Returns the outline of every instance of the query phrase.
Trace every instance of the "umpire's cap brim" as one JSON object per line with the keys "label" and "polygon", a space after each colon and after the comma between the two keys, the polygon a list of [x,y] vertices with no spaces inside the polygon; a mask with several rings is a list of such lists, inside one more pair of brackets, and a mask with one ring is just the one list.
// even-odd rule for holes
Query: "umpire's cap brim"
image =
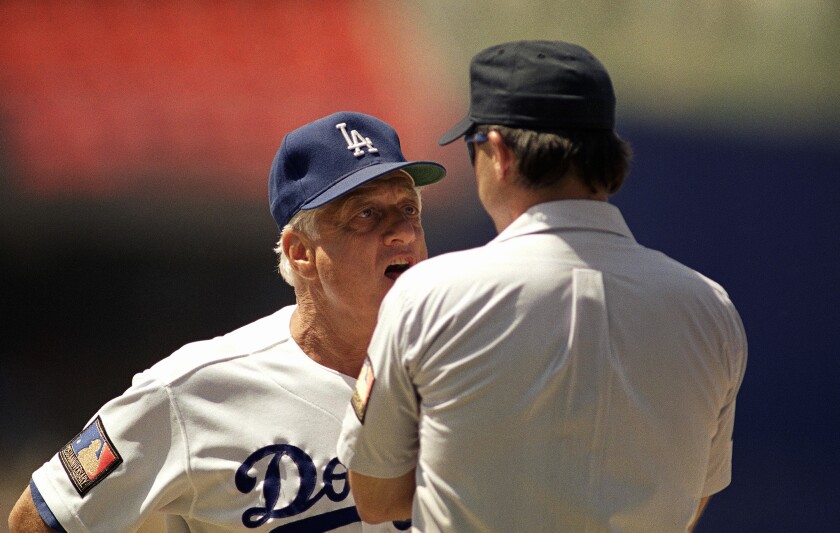
{"label": "umpire's cap brim", "polygon": [[438,144],[442,146],[446,145],[454,141],[460,137],[470,132],[476,125],[476,124],[469,115],[467,115],[447,132],[438,140]]}

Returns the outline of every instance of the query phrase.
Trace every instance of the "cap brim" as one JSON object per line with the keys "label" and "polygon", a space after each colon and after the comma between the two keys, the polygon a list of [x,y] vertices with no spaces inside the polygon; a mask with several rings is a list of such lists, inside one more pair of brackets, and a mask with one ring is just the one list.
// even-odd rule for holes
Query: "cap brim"
{"label": "cap brim", "polygon": [[448,131],[438,140],[438,143],[441,147],[450,143],[469,132],[475,125],[469,115],[467,115],[453,127]]}
{"label": "cap brim", "polygon": [[346,176],[311,198],[301,206],[299,210],[313,209],[324,205],[348,193],[363,184],[397,170],[405,170],[412,178],[417,186],[422,186],[434,183],[444,178],[446,174],[445,167],[437,163],[429,161],[408,161],[404,162],[374,164],[361,169]]}

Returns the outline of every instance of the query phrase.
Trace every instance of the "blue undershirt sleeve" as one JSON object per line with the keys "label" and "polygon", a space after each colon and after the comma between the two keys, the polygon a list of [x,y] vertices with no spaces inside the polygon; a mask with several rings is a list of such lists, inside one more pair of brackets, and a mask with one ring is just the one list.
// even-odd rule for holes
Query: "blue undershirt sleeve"
{"label": "blue undershirt sleeve", "polygon": [[58,521],[41,495],[40,492],[34,482],[31,479],[29,485],[34,504],[41,517],[48,527],[61,533],[66,533],[66,531]]}

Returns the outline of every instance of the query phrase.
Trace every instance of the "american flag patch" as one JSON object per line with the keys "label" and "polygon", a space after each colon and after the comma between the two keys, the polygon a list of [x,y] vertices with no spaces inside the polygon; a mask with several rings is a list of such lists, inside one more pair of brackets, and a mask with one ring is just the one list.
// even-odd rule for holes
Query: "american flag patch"
{"label": "american flag patch", "polygon": [[59,451],[59,458],[67,474],[80,496],[83,496],[118,466],[122,463],[122,458],[108,437],[101,419],[97,418]]}

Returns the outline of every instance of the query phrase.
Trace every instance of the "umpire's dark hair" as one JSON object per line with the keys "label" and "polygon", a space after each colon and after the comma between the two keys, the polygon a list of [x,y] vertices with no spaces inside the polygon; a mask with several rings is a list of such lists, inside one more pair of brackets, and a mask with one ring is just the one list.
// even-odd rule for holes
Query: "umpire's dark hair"
{"label": "umpire's dark hair", "polygon": [[623,140],[611,129],[572,129],[554,132],[540,132],[497,125],[478,125],[474,130],[485,133],[495,129],[517,157],[517,170],[522,179],[522,186],[537,189],[554,185],[564,179],[571,168],[593,193],[598,189],[605,189],[609,195],[619,191],[629,171],[632,158],[632,150],[629,144]]}

